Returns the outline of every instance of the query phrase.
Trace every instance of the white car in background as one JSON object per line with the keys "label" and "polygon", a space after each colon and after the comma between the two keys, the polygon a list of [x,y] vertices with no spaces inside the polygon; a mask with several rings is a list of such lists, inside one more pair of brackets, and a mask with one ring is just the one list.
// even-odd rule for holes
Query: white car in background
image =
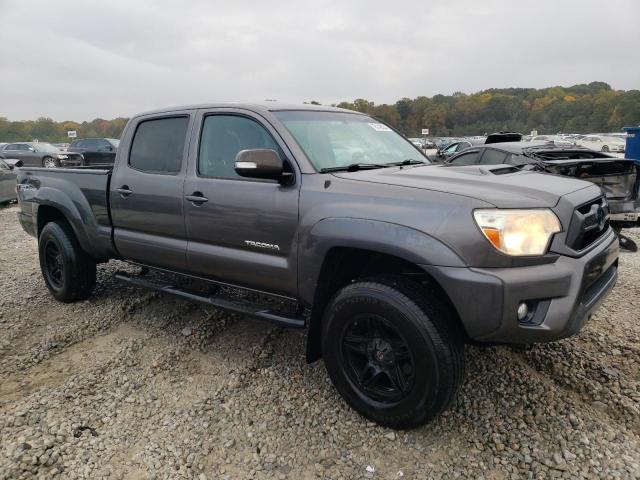
{"label": "white car in background", "polygon": [[605,152],[613,152],[624,153],[625,151],[626,142],[624,138],[600,135],[587,135],[578,141],[577,144],[594,150]]}
{"label": "white car in background", "polygon": [[575,142],[569,139],[556,135],[539,135],[531,137],[529,141],[536,142],[540,141],[553,142],[554,145],[561,146],[565,146],[567,147],[575,145]]}

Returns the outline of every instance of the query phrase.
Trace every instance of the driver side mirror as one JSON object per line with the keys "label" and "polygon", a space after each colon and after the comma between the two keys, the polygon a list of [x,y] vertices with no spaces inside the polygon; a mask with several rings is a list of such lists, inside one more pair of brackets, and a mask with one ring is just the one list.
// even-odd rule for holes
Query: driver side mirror
{"label": "driver side mirror", "polygon": [[284,166],[284,163],[276,151],[269,149],[253,149],[251,150],[240,150],[236,156],[234,170],[240,176],[248,178],[276,180],[282,183],[287,176]]}

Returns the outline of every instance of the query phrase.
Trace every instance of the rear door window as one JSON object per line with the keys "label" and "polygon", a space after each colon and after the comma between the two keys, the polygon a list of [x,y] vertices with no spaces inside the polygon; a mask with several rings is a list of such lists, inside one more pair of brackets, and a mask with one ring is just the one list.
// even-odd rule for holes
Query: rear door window
{"label": "rear door window", "polygon": [[462,154],[451,160],[450,165],[462,166],[467,165],[472,165],[476,164],[478,159],[479,154],[478,150]]}
{"label": "rear door window", "polygon": [[129,164],[132,168],[146,172],[155,173],[175,174],[181,170],[184,154],[186,137],[189,117],[180,117],[162,118],[143,121],[138,124],[133,140],[129,158]]}
{"label": "rear door window", "polygon": [[507,163],[507,158],[509,154],[504,152],[492,149],[485,149],[484,153],[480,161],[481,164],[503,164]]}

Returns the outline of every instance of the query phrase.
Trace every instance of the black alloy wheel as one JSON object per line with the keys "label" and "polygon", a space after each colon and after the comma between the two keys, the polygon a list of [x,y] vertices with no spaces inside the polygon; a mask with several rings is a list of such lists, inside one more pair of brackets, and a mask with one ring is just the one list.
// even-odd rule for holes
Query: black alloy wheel
{"label": "black alloy wheel", "polygon": [[55,288],[62,288],[64,280],[64,262],[61,252],[54,240],[48,240],[44,246],[44,252],[45,274],[49,283]]}
{"label": "black alloy wheel", "polygon": [[406,341],[394,326],[386,319],[377,315],[361,315],[355,317],[347,324],[342,337],[342,346],[343,364],[350,379],[364,392],[373,399],[383,403],[394,403],[403,399],[411,390],[414,378],[415,366],[412,354]]}

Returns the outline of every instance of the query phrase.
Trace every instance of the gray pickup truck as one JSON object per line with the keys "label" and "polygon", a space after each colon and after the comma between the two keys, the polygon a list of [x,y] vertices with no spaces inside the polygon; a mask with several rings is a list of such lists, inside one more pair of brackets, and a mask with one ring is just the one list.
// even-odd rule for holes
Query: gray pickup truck
{"label": "gray pickup truck", "polygon": [[618,241],[608,221],[608,204],[599,186],[581,180],[521,171],[505,165],[446,167],[435,165],[392,128],[368,116],[336,108],[305,106],[218,104],[160,110],[135,116],[127,123],[113,167],[64,169],[20,168],[18,175],[19,219],[25,231],[39,239],[40,264],[45,282],[53,296],[64,303],[88,298],[95,286],[97,264],[116,258],[141,267],[139,274],[117,273],[118,279],[286,326],[307,329],[307,361],[323,358],[335,387],[353,408],[381,425],[407,429],[428,422],[450,405],[464,376],[464,343],[530,343],[556,340],[575,334],[612,288],[617,279]]}

